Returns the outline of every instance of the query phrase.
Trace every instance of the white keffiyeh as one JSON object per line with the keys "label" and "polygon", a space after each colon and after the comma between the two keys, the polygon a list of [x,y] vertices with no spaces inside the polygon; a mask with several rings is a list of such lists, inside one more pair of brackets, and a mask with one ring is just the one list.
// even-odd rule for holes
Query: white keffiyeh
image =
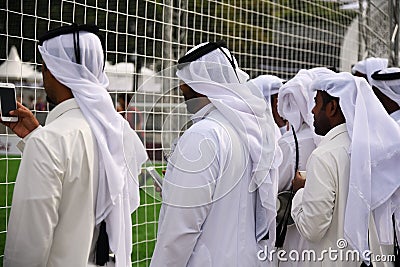
{"label": "white keffiyeh", "polygon": [[373,92],[371,87],[364,78],[354,76],[349,73],[340,73],[325,76],[314,81],[312,85],[312,90],[323,90],[332,96],[339,97],[340,106],[346,120],[347,129],[351,140],[351,150],[350,169],[349,192],[346,207],[344,227],[345,237],[353,248],[357,249],[362,256],[364,251],[368,250],[368,225],[370,213],[385,204],[400,185],[400,179],[393,179],[394,175],[398,175],[400,171],[400,127],[387,113]]}
{"label": "white keffiyeh", "polygon": [[269,102],[270,98],[271,95],[278,94],[279,89],[283,84],[284,80],[276,76],[272,75],[261,75],[251,80],[259,89],[260,89],[264,96],[267,101]]}
{"label": "white keffiyeh", "polygon": [[[395,212],[395,217],[397,224],[398,231],[400,231],[400,188],[398,188],[396,193],[391,196],[391,201],[375,210],[374,215],[378,233],[379,239],[382,244],[392,244],[394,239],[393,232],[393,225],[391,219],[392,214]],[[400,105],[400,79],[386,80],[379,80],[371,79],[371,85],[377,88],[384,94],[399,105]],[[400,68],[394,67],[390,67],[382,70],[378,72],[379,74],[400,73]],[[400,180],[400,174],[395,174],[394,172],[392,179],[396,180]],[[398,162],[393,162],[393,164],[398,164]]]}
{"label": "white keffiyeh", "polygon": [[81,60],[82,64],[75,63],[75,54],[72,34],[61,35],[45,41],[39,50],[47,67],[55,78],[64,85],[70,88],[82,112],[92,129],[99,148],[99,182],[96,211],[96,226],[104,219],[107,223],[107,231],[109,238],[110,248],[116,256],[116,266],[130,266],[130,257],[132,245],[132,231],[131,214],[139,205],[139,192],[137,179],[141,165],[147,158],[146,152],[137,135],[129,126],[128,122],[116,111],[106,88],[108,84],[108,79],[103,69],[103,52],[99,38],[94,34],[86,32],[80,32],[79,37]]}
{"label": "white keffiyeh", "polygon": [[304,122],[313,130],[313,117],[311,113],[311,110],[314,104],[313,97],[314,93],[310,91],[310,86],[314,78],[333,73],[335,72],[323,67],[306,70],[302,69],[290,80],[287,82],[280,88],[278,96],[278,111],[281,116],[289,121],[296,133],[301,127]]}
{"label": "white keffiyeh", "polygon": [[[275,142],[274,131],[274,122],[272,117],[271,108],[266,103],[263,96],[258,88],[251,82],[246,82],[249,76],[237,67],[234,69],[228,60],[226,55],[231,55],[228,49],[222,47],[224,54],[219,48],[186,65],[176,72],[178,77],[195,91],[206,96],[213,104],[235,128],[243,142],[248,148],[252,164],[252,182],[249,187],[250,192],[258,189],[258,195],[265,214],[264,220],[260,223],[256,223],[256,235],[257,239],[263,237],[269,231],[269,241],[272,248],[275,241],[276,192],[276,183],[269,173],[274,161]],[[193,48],[189,53],[201,46],[206,44],[204,43]],[[233,58],[235,66],[237,66],[236,60]]]}
{"label": "white keffiyeh", "polygon": [[354,65],[352,69],[352,73],[354,74],[358,72],[367,76],[367,80],[371,85],[371,75],[375,72],[382,69],[387,68],[388,64],[388,59],[371,57],[364,60],[358,62]]}
{"label": "white keffiyeh", "polygon": [[[384,94],[399,105],[400,105],[400,79],[388,80],[378,80],[372,79],[371,81],[371,85],[376,87]],[[392,67],[390,68],[386,68],[379,71],[378,74],[400,73],[400,68],[396,67]]]}

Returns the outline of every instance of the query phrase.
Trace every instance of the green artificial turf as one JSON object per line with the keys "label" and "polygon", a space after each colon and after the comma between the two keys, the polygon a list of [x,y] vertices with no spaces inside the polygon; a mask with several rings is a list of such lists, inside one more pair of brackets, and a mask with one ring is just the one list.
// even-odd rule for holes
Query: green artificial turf
{"label": "green artificial turf", "polygon": [[[140,193],[141,201],[141,205],[132,215],[132,241],[133,245],[132,250],[132,266],[136,267],[149,266],[150,260],[155,246],[157,226],[160,203],[159,195],[154,191],[153,182],[149,175],[140,174],[141,188]],[[7,157],[0,155],[0,266],[3,266],[3,262],[4,248],[6,236],[8,218],[10,210],[13,191],[15,180],[20,162],[20,157]],[[157,170],[161,173],[161,166],[158,165]]]}

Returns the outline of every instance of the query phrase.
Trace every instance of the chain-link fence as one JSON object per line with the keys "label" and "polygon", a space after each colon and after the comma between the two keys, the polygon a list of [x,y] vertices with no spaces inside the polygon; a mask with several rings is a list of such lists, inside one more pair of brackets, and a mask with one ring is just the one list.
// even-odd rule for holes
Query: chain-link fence
{"label": "chain-link fence", "polygon": [[[0,4],[0,81],[15,83],[17,90],[18,100],[31,109],[43,124],[49,111],[40,74],[41,61],[37,48],[38,36],[51,28],[72,23],[94,23],[99,26],[104,37],[107,63],[105,68],[110,80],[109,91],[117,109],[128,119],[145,144],[152,163],[160,172],[165,166],[172,138],[187,126],[173,127],[186,115],[185,110],[178,105],[182,99],[178,89],[170,86],[165,94],[168,86],[159,72],[171,66],[191,47],[202,42],[224,39],[238,60],[239,66],[253,77],[262,74],[273,74],[285,79],[292,77],[299,69],[321,66],[334,67],[341,71],[349,71],[352,64],[368,56],[376,56],[390,58],[392,65],[398,65],[399,0],[341,1],[289,0],[215,1],[171,0],[117,1],[95,0],[29,0],[19,1],[3,0]],[[133,248],[132,261],[134,266],[148,266],[155,245],[159,204],[149,175],[144,170],[140,176],[141,188],[141,206],[133,215]],[[0,125],[0,256],[3,252],[14,183],[21,156],[15,145],[18,139],[10,130]],[[172,109],[177,116],[170,117]]]}

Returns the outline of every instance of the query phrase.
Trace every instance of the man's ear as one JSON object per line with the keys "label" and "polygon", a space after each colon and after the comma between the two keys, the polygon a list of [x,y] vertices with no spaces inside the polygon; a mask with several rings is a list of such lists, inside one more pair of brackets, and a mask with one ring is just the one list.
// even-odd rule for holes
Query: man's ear
{"label": "man's ear", "polygon": [[339,103],[335,100],[331,100],[328,104],[327,102],[326,109],[327,115],[328,117],[332,117],[336,116],[339,111],[340,113],[339,107]]}

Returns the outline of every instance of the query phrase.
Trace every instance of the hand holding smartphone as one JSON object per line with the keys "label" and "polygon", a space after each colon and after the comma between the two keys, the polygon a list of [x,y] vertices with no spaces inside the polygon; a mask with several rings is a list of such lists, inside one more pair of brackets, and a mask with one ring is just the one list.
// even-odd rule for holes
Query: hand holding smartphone
{"label": "hand holding smartphone", "polygon": [[[26,136],[34,130],[40,126],[38,121],[31,111],[20,103],[16,101],[16,95],[15,88],[14,84],[6,83],[0,83],[0,122],[5,125],[9,127],[16,135],[22,138]],[[9,112],[14,111],[12,116]]]}
{"label": "hand holding smartphone", "polygon": [[157,185],[158,186],[162,189],[163,179],[161,176],[156,170],[153,166],[149,167],[146,167],[146,169],[149,173]]}
{"label": "hand holding smartphone", "polygon": [[19,117],[10,115],[10,111],[16,110],[17,108],[15,85],[10,83],[0,83],[0,110],[1,120],[4,122],[17,122]]}

